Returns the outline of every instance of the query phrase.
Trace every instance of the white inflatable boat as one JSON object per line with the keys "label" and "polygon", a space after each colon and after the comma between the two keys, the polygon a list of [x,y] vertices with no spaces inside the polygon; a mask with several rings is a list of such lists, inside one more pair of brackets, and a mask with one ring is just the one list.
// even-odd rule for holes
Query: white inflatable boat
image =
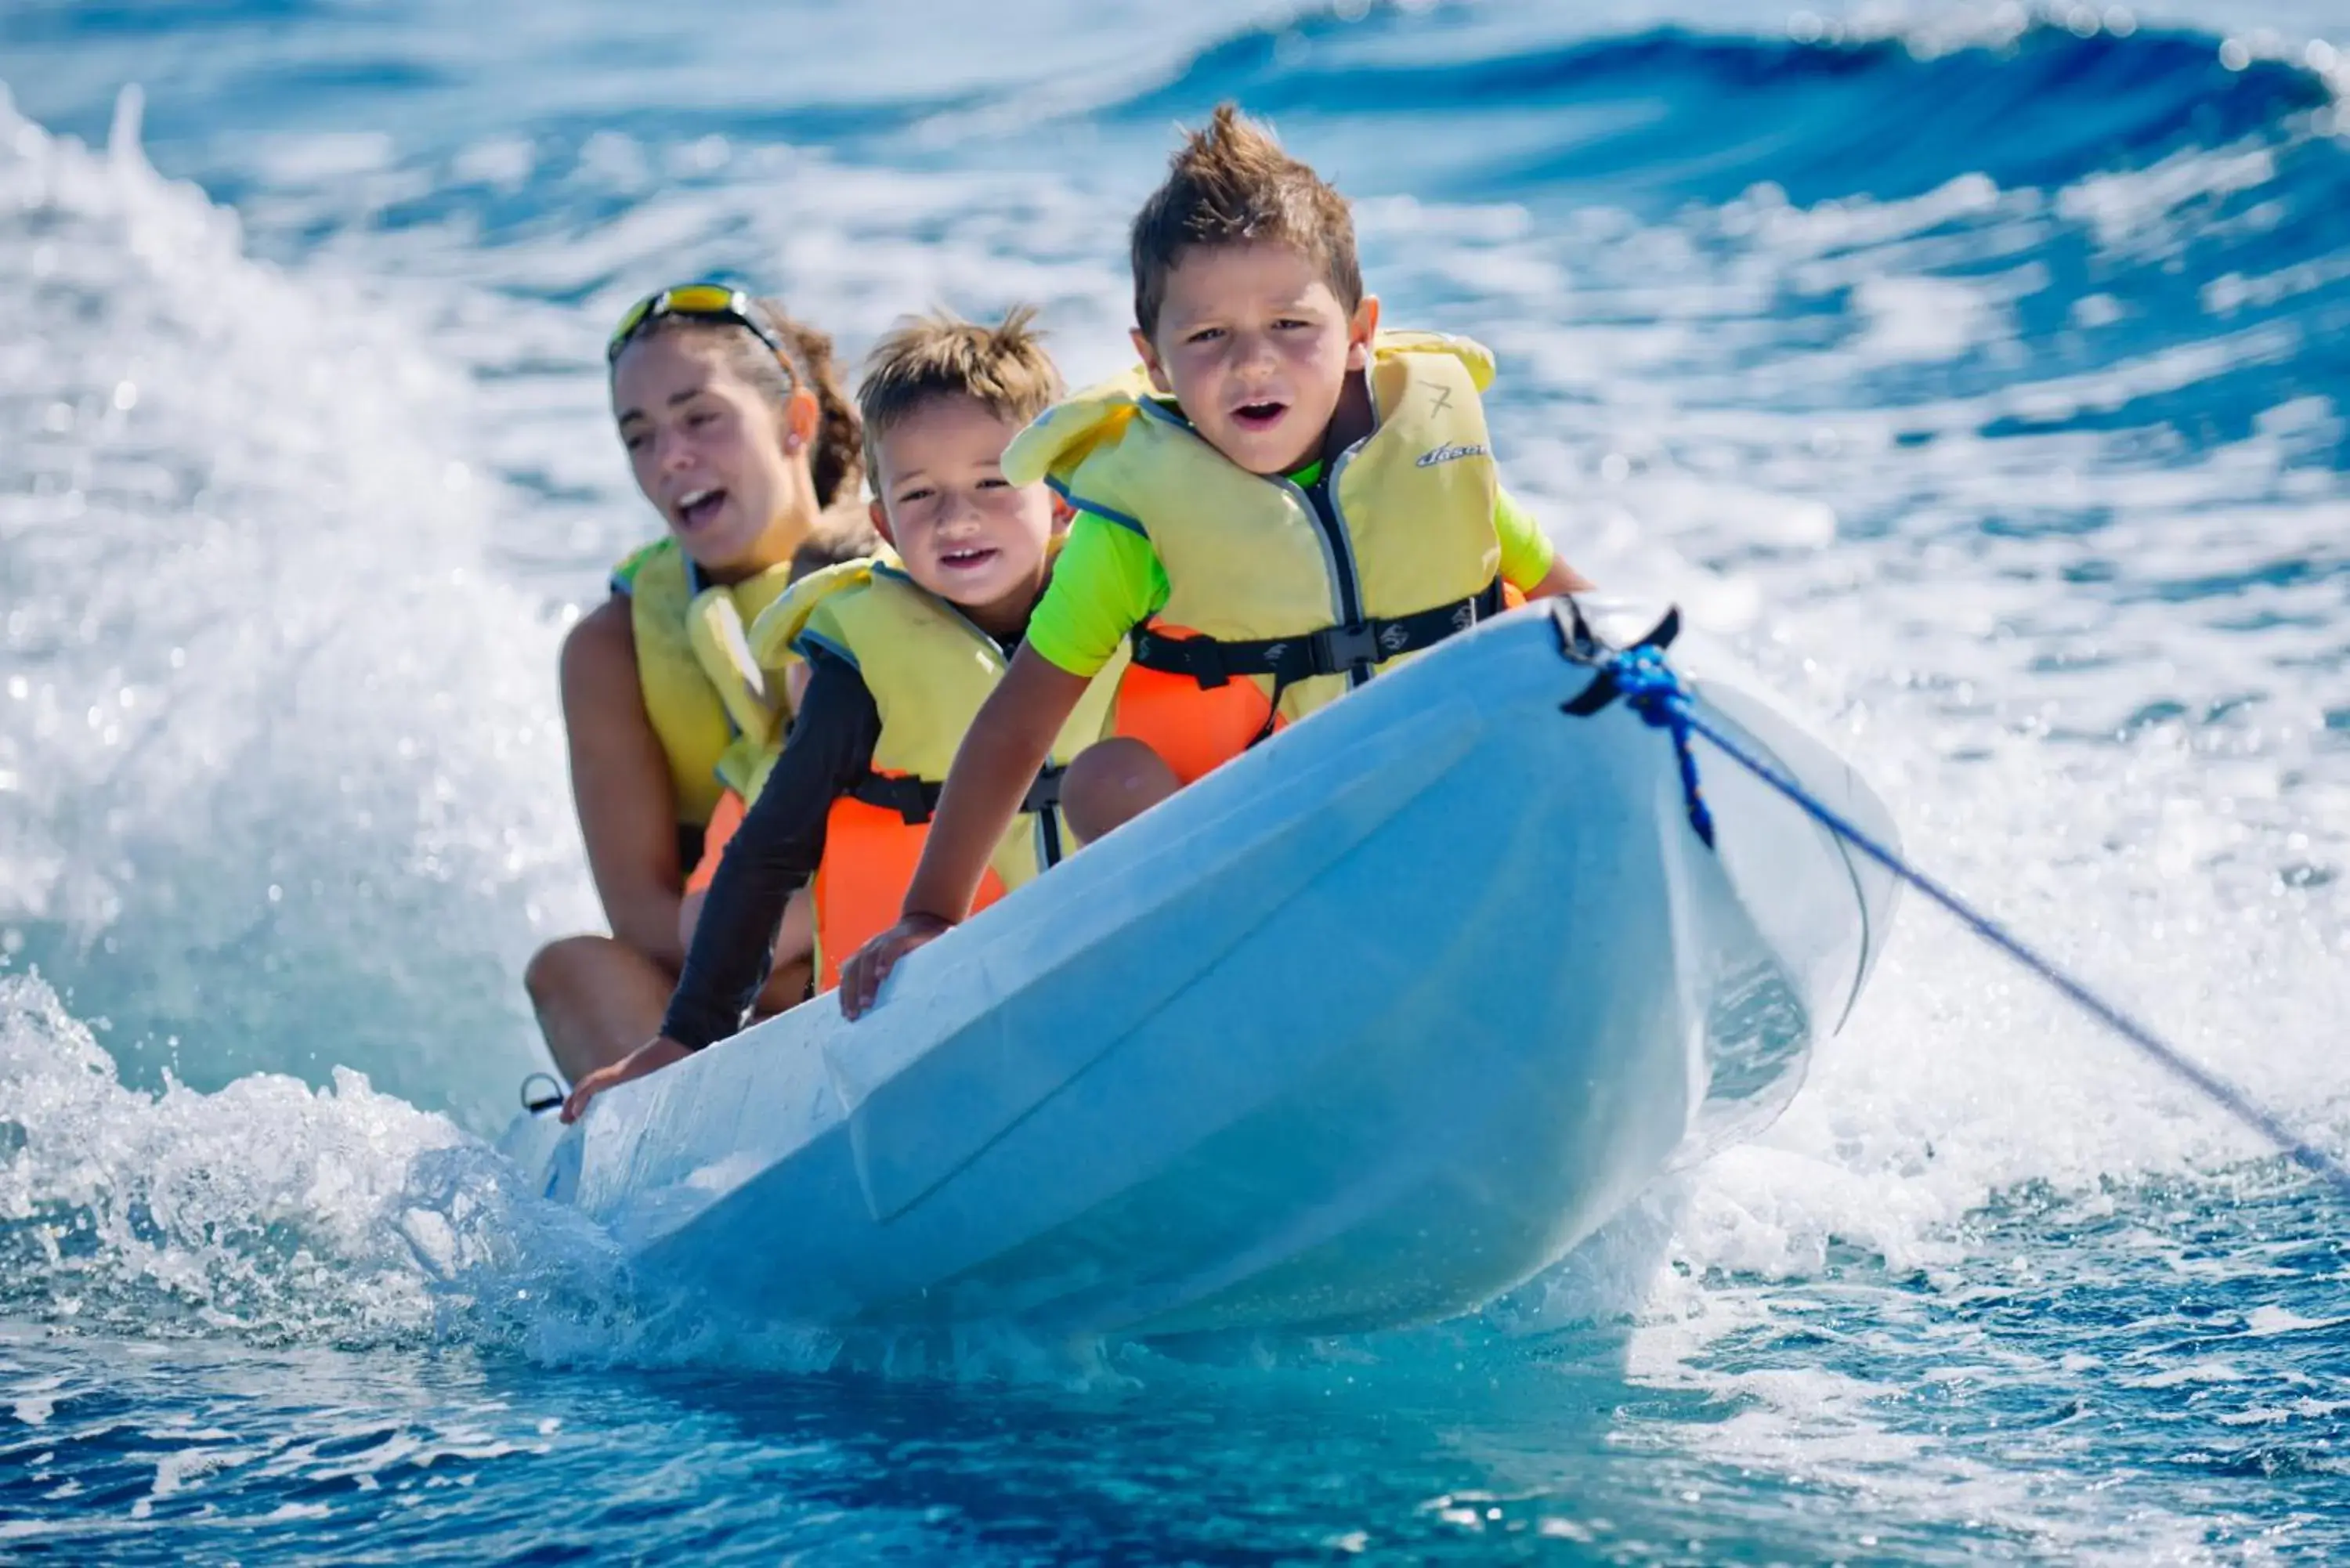
{"label": "white inflatable boat", "polygon": [[[1693,832],[1670,741],[1615,701],[1584,717],[1562,710],[1593,683],[1570,617],[1536,606],[1479,627],[1280,735],[906,961],[867,1020],[849,1024],[828,995],[597,1100],[578,1127],[525,1116],[503,1143],[546,1192],[604,1224],[646,1273],[773,1323],[889,1326],[1008,1320],[1040,1332],[1146,1335],[1239,1328],[1329,1334],[1399,1325],[1469,1311],[1558,1260],[1661,1172],[1763,1127],[1796,1091],[1814,1037],[1840,1027],[1871,967],[1894,902],[1891,881],[1752,776],[1698,744],[1717,846]],[[1887,844],[1896,837],[1883,805],[1839,759],[1771,708],[1675,650],[1701,711]]]}

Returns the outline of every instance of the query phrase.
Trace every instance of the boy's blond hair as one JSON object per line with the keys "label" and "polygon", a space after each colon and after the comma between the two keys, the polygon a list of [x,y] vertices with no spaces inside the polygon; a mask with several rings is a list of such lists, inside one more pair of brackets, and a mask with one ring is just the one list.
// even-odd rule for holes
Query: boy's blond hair
{"label": "boy's blond hair", "polygon": [[1171,160],[1169,178],[1147,201],[1132,223],[1130,241],[1137,324],[1145,337],[1154,338],[1170,275],[1189,248],[1268,241],[1294,246],[1319,268],[1344,308],[1351,315],[1365,296],[1350,210],[1345,199],[1310,167],[1290,156],[1266,130],[1228,101],[1218,106],[1208,128],[1191,136]]}
{"label": "boy's blond hair", "polygon": [[988,327],[941,312],[907,321],[880,339],[868,358],[858,396],[863,423],[867,473],[879,484],[879,443],[889,431],[931,400],[947,396],[972,397],[1005,422],[1025,425],[1063,396],[1063,380],[1033,325],[1035,308],[1024,306],[1013,308],[997,327]]}

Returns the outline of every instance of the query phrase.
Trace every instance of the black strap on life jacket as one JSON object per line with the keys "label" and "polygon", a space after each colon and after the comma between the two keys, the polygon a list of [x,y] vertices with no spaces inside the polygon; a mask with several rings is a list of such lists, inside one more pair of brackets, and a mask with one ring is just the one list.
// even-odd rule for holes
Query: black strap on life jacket
{"label": "black strap on life jacket", "polygon": [[1227,640],[1200,636],[1172,637],[1139,626],[1132,635],[1134,663],[1147,669],[1188,676],[1206,690],[1222,687],[1236,677],[1269,676],[1278,691],[1310,677],[1338,674],[1426,649],[1501,612],[1503,601],[1500,577],[1473,596],[1411,614],[1279,639]]}
{"label": "black strap on life jacket", "polygon": [[[943,788],[943,782],[925,780],[910,775],[886,775],[869,773],[847,791],[852,799],[897,813],[908,826],[922,826],[932,819]],[[1023,813],[1037,813],[1058,808],[1063,767],[1048,763],[1030,788],[1020,807]]]}

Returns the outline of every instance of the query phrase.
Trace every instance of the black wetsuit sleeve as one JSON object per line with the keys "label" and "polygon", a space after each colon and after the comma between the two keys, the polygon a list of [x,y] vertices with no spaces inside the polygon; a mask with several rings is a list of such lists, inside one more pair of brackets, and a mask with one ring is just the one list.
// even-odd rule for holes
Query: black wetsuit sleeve
{"label": "black wetsuit sleeve", "polygon": [[812,877],[823,855],[828,815],[836,800],[868,774],[881,725],[876,703],[858,670],[846,660],[818,651],[810,657],[811,675],[797,717],[766,784],[725,849],[704,903],[684,968],[662,1023],[662,1033],[694,1051],[737,1031],[766,981],[786,901]]}

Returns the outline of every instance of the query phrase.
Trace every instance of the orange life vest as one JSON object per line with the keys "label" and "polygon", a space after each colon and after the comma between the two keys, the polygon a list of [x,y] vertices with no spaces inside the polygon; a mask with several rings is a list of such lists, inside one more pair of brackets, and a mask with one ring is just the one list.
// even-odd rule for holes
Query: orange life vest
{"label": "orange life vest", "polygon": [[[750,639],[760,663],[773,666],[785,649],[820,649],[857,667],[877,706],[881,723],[868,778],[832,805],[824,852],[813,882],[818,985],[836,987],[841,961],[896,921],[924,844],[940,787],[972,721],[1008,666],[1003,649],[950,604],[914,583],[893,556],[886,555],[816,574],[793,590],[754,626]],[[1040,874],[1075,846],[1057,807],[1057,775],[1076,753],[1105,735],[1122,661],[1097,677],[1056,738],[1045,774],[993,855],[974,910]]]}

